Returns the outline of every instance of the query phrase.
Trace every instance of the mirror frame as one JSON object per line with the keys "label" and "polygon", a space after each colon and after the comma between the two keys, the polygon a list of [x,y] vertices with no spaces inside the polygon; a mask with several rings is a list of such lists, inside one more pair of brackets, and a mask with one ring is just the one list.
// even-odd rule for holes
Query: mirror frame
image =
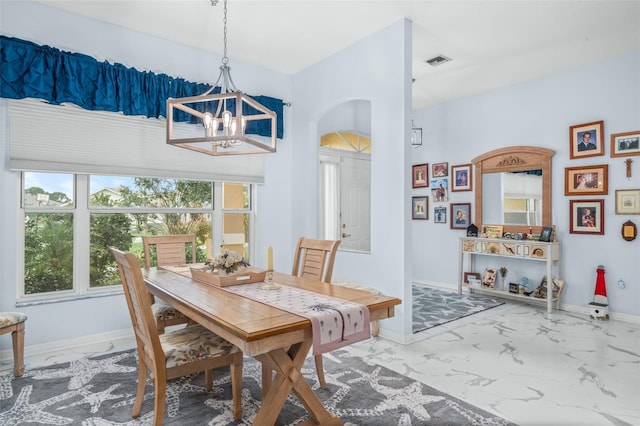
{"label": "mirror frame", "polygon": [[[555,150],[531,146],[511,146],[490,151],[471,160],[475,167],[475,224],[481,229],[483,222],[483,195],[482,178],[483,174],[532,170],[541,169],[543,178],[542,187],[542,225],[532,227],[534,233],[538,235],[543,227],[551,227],[552,216],[551,177],[551,163]],[[494,225],[504,225],[503,232],[529,233],[529,227],[525,225],[490,224]]]}

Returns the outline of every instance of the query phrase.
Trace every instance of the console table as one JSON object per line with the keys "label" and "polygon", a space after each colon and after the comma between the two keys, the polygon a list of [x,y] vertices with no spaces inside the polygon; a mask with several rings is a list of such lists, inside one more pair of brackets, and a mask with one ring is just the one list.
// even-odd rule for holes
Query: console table
{"label": "console table", "polygon": [[[470,292],[474,292],[523,301],[529,303],[546,304],[548,312],[552,312],[554,301],[558,309],[561,301],[559,295],[553,297],[553,273],[559,277],[560,242],[544,242],[528,240],[517,240],[469,237],[461,237],[459,252],[459,271],[458,292],[462,293],[463,285],[467,285]],[[520,294],[510,293],[508,289],[496,289],[473,286],[464,283],[465,265],[471,269],[475,256],[492,256],[496,257],[520,259],[533,262],[541,262],[546,264],[546,274],[547,290],[546,299],[537,298]]]}

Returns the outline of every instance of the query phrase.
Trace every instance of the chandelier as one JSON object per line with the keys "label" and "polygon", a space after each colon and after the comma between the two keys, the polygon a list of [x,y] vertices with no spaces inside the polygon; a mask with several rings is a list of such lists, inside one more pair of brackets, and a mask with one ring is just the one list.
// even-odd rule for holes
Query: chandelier
{"label": "chandelier", "polygon": [[[224,0],[224,54],[217,81],[209,90],[198,96],[167,99],[167,144],[172,145],[215,156],[276,152],[277,120],[276,113],[265,107],[258,102],[237,89],[231,77],[227,54],[227,0]],[[248,136],[246,131],[250,128],[252,121],[268,120],[267,125],[271,128],[270,137],[256,135]],[[186,122],[174,122],[174,115],[179,114],[176,110],[186,113],[190,119]],[[212,7],[216,5],[219,0],[211,0]],[[221,87],[219,93],[214,92],[217,86]]]}

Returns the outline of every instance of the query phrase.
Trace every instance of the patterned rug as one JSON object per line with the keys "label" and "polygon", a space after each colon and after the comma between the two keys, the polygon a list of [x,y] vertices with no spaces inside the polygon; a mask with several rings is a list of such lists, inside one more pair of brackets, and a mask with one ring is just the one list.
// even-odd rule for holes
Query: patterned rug
{"label": "patterned rug", "polygon": [[444,291],[418,285],[413,285],[412,291],[413,297],[413,333],[415,333],[465,317],[480,312],[499,306],[505,303],[492,298],[476,295],[467,295]]}
{"label": "patterned rug", "polygon": [[[11,373],[0,374],[0,424],[8,426],[28,423],[42,425],[151,425],[153,415],[153,386],[148,384],[140,418],[132,420],[131,409],[135,396],[137,353],[132,350],[95,357],[86,358],[54,366],[27,370],[22,378],[14,378]],[[368,364],[361,358],[352,356],[344,349],[325,355],[325,372],[329,390],[318,389],[312,356],[306,360],[303,373],[327,408],[342,419],[346,425],[513,425],[505,420],[383,367]],[[234,421],[231,412],[231,393],[228,367],[216,370],[214,377],[214,388],[211,393],[205,392],[202,373],[170,381],[167,392],[167,409],[164,419],[164,425],[251,425],[260,404],[261,367],[258,361],[245,357],[242,399],[243,417],[241,421]],[[295,397],[290,396],[276,425],[294,425],[307,418],[304,409]]]}

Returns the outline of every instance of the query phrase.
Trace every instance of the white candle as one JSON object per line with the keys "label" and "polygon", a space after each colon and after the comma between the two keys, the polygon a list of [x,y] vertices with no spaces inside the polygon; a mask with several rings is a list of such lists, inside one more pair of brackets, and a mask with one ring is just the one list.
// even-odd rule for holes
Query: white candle
{"label": "white candle", "polygon": [[268,246],[267,251],[267,270],[272,271],[273,269],[273,250],[272,246]]}
{"label": "white candle", "polygon": [[206,259],[207,261],[212,259],[212,253],[211,249],[212,245],[212,241],[210,238],[206,243]]}

